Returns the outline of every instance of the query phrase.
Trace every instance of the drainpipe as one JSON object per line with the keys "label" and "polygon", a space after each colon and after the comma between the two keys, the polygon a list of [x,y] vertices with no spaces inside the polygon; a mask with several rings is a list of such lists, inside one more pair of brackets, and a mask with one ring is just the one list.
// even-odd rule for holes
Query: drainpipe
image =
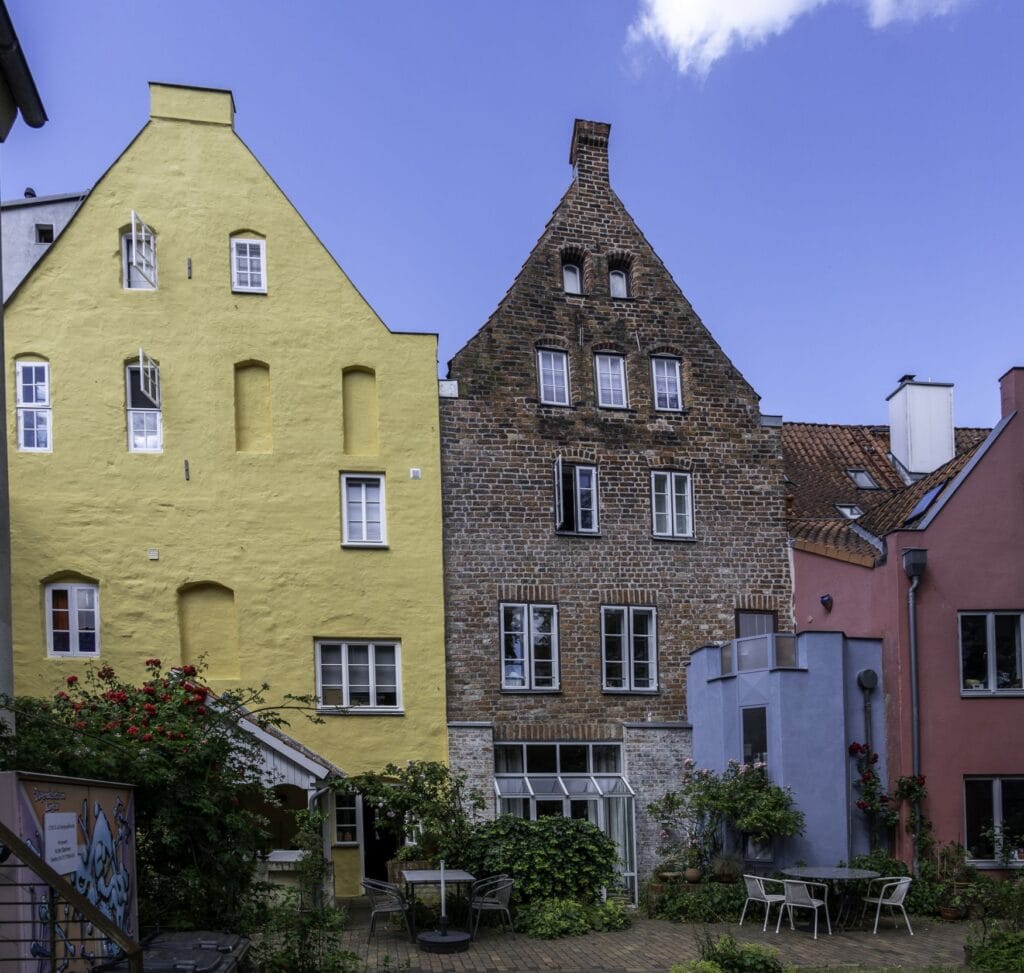
{"label": "drainpipe", "polygon": [[[913,548],[902,551],[904,571],[911,582],[908,592],[909,647],[910,657],[912,756],[912,773],[915,778],[921,775],[920,742],[920,723],[915,593],[927,563],[927,550]],[[914,835],[912,866],[913,875],[919,878],[919,840],[917,828]],[[920,801],[914,801],[914,819],[920,821]]]}

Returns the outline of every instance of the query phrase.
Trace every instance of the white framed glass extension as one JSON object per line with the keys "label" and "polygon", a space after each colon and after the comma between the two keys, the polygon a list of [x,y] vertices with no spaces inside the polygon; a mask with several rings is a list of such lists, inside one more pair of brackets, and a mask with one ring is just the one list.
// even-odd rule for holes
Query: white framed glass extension
{"label": "white framed glass extension", "polygon": [[343,545],[348,546],[386,546],[386,527],[384,485],[384,476],[373,474],[341,474],[343,528]]}
{"label": "white framed glass extension", "polygon": [[553,691],[559,689],[558,612],[556,605],[503,603],[500,607],[501,689],[509,690]]}
{"label": "white framed glass extension", "polygon": [[565,817],[590,821],[612,838],[618,851],[620,872],[623,886],[634,900],[636,895],[635,814],[635,792],[623,774],[622,745],[605,743],[496,743],[494,747],[495,769],[495,792],[499,812],[533,820],[547,816]]}
{"label": "white framed glass extension", "polygon": [[595,359],[595,364],[597,391],[597,402],[600,407],[624,409],[628,407],[625,367],[625,360],[623,356],[614,354],[596,354]]}
{"label": "white framed glass extension", "polygon": [[1022,677],[1022,619],[1024,612],[960,612],[959,617],[961,691],[964,696],[997,694],[1018,695],[1024,693],[1024,681]]}
{"label": "white framed glass extension", "polygon": [[32,452],[52,452],[49,364],[45,362],[29,361],[16,361],[16,377],[17,439],[19,451]]}
{"label": "white framed glass extension", "polygon": [[569,406],[568,365],[568,357],[566,352],[552,349],[537,349],[537,360],[540,402],[545,404]]}
{"label": "white framed glass extension", "polygon": [[316,688],[319,711],[346,710],[400,712],[402,708],[400,670],[400,644],[394,641],[330,640],[317,640],[315,644],[316,660]]}

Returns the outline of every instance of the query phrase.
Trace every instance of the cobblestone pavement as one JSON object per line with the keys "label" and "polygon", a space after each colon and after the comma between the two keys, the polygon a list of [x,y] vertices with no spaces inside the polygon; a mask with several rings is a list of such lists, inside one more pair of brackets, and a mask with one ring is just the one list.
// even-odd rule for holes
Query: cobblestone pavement
{"label": "cobblestone pavement", "polygon": [[798,966],[925,968],[929,966],[961,967],[962,963],[967,924],[912,919],[915,935],[909,936],[905,927],[895,930],[890,924],[881,928],[877,936],[868,931],[851,931],[831,936],[821,932],[816,942],[807,929],[762,932],[760,923],[693,925],[637,917],[631,929],[548,941],[531,939],[522,934],[503,932],[496,925],[483,928],[467,952],[443,955],[425,953],[409,942],[403,930],[380,919],[375,937],[368,944],[369,913],[359,900],[346,903],[352,918],[344,934],[344,945],[380,969],[407,969],[412,973],[587,973],[667,973],[672,964],[698,958],[697,937],[705,931],[715,934],[729,932],[739,941],[763,943],[778,948],[784,964]]}

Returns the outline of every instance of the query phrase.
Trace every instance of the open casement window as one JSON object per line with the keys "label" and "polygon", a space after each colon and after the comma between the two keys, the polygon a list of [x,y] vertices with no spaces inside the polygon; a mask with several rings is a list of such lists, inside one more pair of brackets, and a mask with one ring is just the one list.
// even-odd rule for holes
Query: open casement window
{"label": "open casement window", "polygon": [[126,392],[128,435],[128,447],[130,452],[162,452],[162,414],[159,366],[140,348],[138,362],[126,366]]}
{"label": "open casement window", "polygon": [[597,382],[597,400],[599,406],[607,408],[624,408],[628,407],[625,371],[625,360],[621,355],[599,354],[594,357]]}
{"label": "open casement window", "polygon": [[49,363],[17,361],[16,366],[16,398],[18,450],[32,452],[52,452],[51,425],[51,411],[49,385]]}
{"label": "open casement window", "polygon": [[568,357],[565,351],[545,349],[538,349],[538,374],[540,398],[542,404],[569,406],[568,377]]}
{"label": "open casement window", "polygon": [[155,250],[155,235],[133,209],[131,213],[131,229],[123,238],[123,277],[125,289],[152,290],[157,289],[157,268]]}
{"label": "open casement window", "polygon": [[557,531],[567,533],[594,534],[598,532],[598,492],[597,469],[592,466],[564,463],[561,457],[557,457],[553,464],[555,500],[555,526]]}
{"label": "open casement window", "polygon": [[59,583],[47,585],[45,593],[46,611],[46,627],[48,652],[52,657],[73,656],[95,657],[99,655],[99,627],[98,588],[95,584]]}
{"label": "open casement window", "polygon": [[693,538],[692,492],[690,475],[685,473],[653,471],[651,477],[653,525],[653,532],[656,537],[671,538]]}
{"label": "open casement window", "polygon": [[670,357],[653,357],[651,361],[652,367],[652,381],[654,392],[654,406],[657,411],[682,411],[680,368],[679,359]]}
{"label": "open casement window", "polygon": [[654,608],[620,607],[603,607],[601,616],[602,662],[603,676],[602,683],[604,691],[633,692],[655,691],[657,686],[656,613]]}
{"label": "open casement window", "polygon": [[258,239],[231,238],[231,260],[232,290],[236,292],[259,293],[267,293],[266,267],[266,250],[265,241]]}
{"label": "open casement window", "polygon": [[322,640],[316,642],[318,706],[323,710],[348,709],[397,711],[401,709],[400,660],[400,645],[395,641],[334,641]]}
{"label": "open casement window", "polygon": [[1024,680],[1022,670],[1022,623],[1024,612],[966,612],[959,615],[962,694],[1008,694],[1019,695],[1024,693]]}
{"label": "open casement window", "polygon": [[501,652],[501,688],[509,690],[558,690],[559,683],[557,605],[502,604],[500,626]]}
{"label": "open casement window", "polygon": [[384,494],[384,479],[383,475],[342,474],[343,544],[355,546],[386,546],[386,532]]}

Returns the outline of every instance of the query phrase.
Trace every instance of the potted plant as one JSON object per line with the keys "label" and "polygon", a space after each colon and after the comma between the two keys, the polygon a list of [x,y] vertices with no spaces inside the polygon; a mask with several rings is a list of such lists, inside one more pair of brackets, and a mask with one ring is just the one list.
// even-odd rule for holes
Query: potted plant
{"label": "potted plant", "polygon": [[944,885],[938,908],[939,916],[945,921],[954,922],[965,918],[967,910],[964,898],[957,889],[957,883],[949,882]]}

